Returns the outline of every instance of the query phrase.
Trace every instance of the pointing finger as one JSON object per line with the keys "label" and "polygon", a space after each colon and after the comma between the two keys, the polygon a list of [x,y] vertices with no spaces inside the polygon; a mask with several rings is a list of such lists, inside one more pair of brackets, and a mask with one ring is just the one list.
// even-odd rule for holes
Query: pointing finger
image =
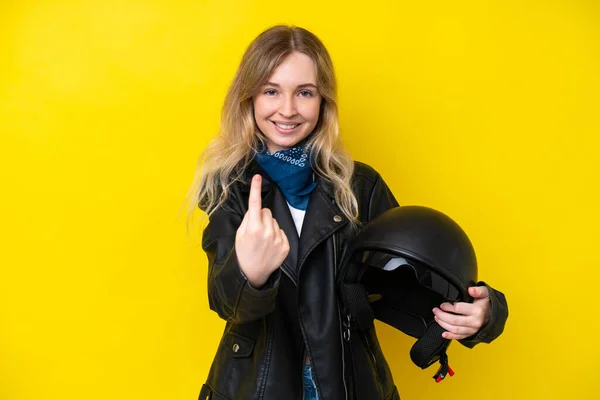
{"label": "pointing finger", "polygon": [[261,199],[261,187],[262,177],[257,174],[252,179],[249,197],[248,206],[248,211],[250,219],[256,221],[260,221],[261,217],[262,200]]}

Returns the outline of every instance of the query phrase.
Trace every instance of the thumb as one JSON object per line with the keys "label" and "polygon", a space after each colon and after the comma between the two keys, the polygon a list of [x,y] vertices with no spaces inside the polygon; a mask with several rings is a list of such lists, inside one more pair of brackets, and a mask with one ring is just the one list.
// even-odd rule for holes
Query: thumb
{"label": "thumb", "polygon": [[473,297],[475,299],[479,299],[484,298],[489,296],[489,293],[487,287],[483,286],[471,286],[473,287],[469,287],[468,292],[469,290],[469,295]]}

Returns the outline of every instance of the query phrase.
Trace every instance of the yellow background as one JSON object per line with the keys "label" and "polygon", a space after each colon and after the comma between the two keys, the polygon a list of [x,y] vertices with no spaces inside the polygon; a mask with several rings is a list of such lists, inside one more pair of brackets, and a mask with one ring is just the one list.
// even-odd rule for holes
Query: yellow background
{"label": "yellow background", "polygon": [[263,29],[277,23],[293,23],[314,31],[330,50],[339,77],[342,133],[352,155],[378,168],[402,204],[424,204],[447,212],[463,226],[475,244],[480,264],[480,278],[507,294],[511,312],[505,334],[491,345],[479,345],[472,351],[453,343],[450,349],[451,364],[457,374],[438,385],[432,381],[433,367],[423,372],[411,364],[408,353],[413,340],[386,326],[376,325],[403,399],[597,399],[600,353],[597,343],[600,220],[598,186],[599,165],[600,7],[597,1],[472,0],[333,2],[123,0],[83,1],[4,1],[0,4],[0,229],[0,400],[69,399],[195,399],[209,369],[224,323],[208,309],[206,289],[206,258],[199,246],[199,228],[188,239],[180,211],[200,152],[217,130],[221,103],[246,45]]}

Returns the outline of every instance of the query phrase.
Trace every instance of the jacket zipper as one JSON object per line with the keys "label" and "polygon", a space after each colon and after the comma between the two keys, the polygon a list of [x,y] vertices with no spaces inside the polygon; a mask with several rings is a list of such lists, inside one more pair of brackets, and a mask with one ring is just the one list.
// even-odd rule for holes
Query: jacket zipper
{"label": "jacket zipper", "polygon": [[376,368],[377,365],[376,358],[372,349],[370,341],[367,336],[367,332],[363,332],[363,337],[367,346],[367,348],[373,360],[374,367]]}
{"label": "jacket zipper", "polygon": [[[342,376],[345,394],[345,399],[347,400],[348,398],[348,392],[346,380],[346,376],[345,349],[345,345],[344,341],[346,340],[343,334],[340,337],[341,343],[342,353],[341,351],[342,357]],[[342,317],[340,311],[338,307],[338,313],[340,324],[340,331],[344,333],[344,329],[342,325]]]}
{"label": "jacket zipper", "polygon": [[334,232],[332,236],[333,242],[333,249],[334,267],[334,281],[338,280],[337,279],[337,256],[336,241],[336,237]]}
{"label": "jacket zipper", "polygon": [[[342,334],[340,338],[341,339],[342,369],[342,378],[344,387],[345,395],[345,399],[348,399],[348,392],[346,380],[346,374],[345,367],[346,369],[345,356],[344,336],[343,333],[344,331],[342,325],[342,319],[339,307],[338,308],[338,315],[340,327],[340,331]],[[336,236],[334,232],[333,237],[333,245],[334,267],[334,277],[336,277],[337,271],[337,255]],[[338,281],[335,278],[334,281]]]}

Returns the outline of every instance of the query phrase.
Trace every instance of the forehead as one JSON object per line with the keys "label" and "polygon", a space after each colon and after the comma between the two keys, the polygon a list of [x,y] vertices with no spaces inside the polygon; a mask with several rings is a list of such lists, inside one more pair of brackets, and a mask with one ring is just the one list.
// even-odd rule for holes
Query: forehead
{"label": "forehead", "polygon": [[317,81],[317,70],[316,65],[312,59],[306,54],[298,52],[294,52],[286,57],[283,61],[273,72],[269,78],[269,82],[277,83],[282,86],[295,86],[310,83],[316,85]]}

